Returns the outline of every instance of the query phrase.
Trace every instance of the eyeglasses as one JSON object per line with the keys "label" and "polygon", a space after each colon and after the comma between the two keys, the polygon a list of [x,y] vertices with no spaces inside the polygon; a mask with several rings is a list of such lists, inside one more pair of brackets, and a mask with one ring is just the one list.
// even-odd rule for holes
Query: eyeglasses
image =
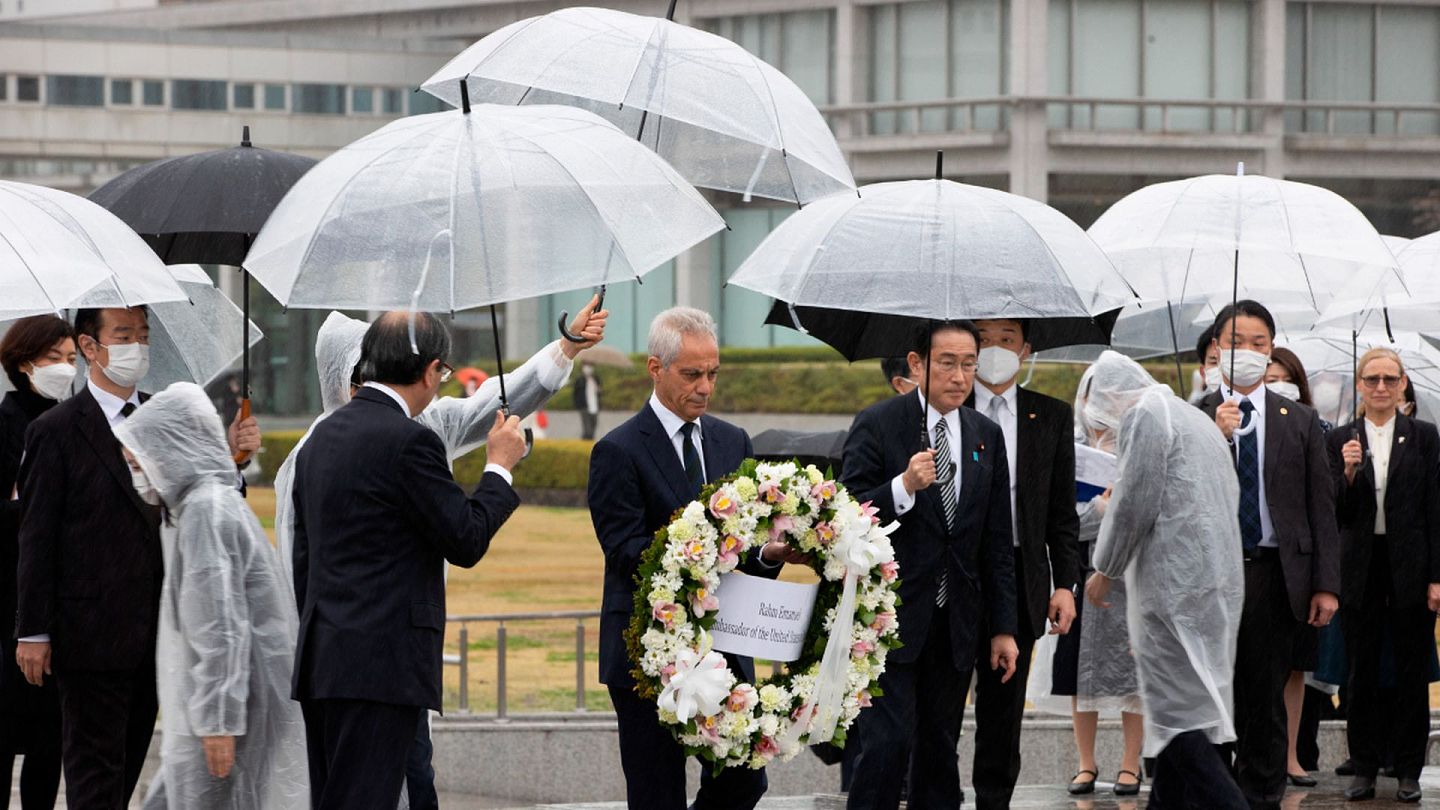
{"label": "eyeglasses", "polygon": [[1361,382],[1366,389],[1375,389],[1383,383],[1386,388],[1396,388],[1399,384],[1401,377],[1392,375],[1369,375],[1360,377]]}
{"label": "eyeglasses", "polygon": [[440,364],[440,382],[444,383],[449,381],[454,373],[454,368],[448,364],[442,361]]}
{"label": "eyeglasses", "polygon": [[974,360],[961,361],[951,357],[944,357],[934,361],[930,366],[941,374],[952,375],[958,370],[962,371],[967,375],[973,375],[978,368],[978,361]]}

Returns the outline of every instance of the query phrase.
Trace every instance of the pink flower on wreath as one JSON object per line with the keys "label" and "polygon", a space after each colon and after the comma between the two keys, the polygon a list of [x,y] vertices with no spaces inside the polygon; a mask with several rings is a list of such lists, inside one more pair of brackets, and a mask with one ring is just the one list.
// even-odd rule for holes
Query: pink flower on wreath
{"label": "pink flower on wreath", "polygon": [[860,508],[863,514],[870,519],[873,525],[878,525],[881,519],[878,517],[879,511],[878,507],[874,507],[872,501],[868,501],[861,504]]}
{"label": "pink flower on wreath", "polygon": [[863,639],[855,641],[852,645],[851,653],[853,658],[858,659],[862,659],[874,652],[876,648],[874,643]]}
{"label": "pink flower on wreath", "polygon": [[884,633],[895,626],[896,619],[896,615],[894,611],[885,611],[876,615],[875,619],[869,626],[878,633]]}
{"label": "pink flower on wreath", "polygon": [[813,486],[811,492],[812,496],[822,501],[834,498],[838,491],[836,483],[832,480],[826,480]]}
{"label": "pink flower on wreath", "polygon": [[869,708],[872,704],[872,697],[868,690],[862,689],[857,695],[858,705],[862,708]]}
{"label": "pink flower on wreath", "polygon": [[784,494],[777,483],[770,482],[760,485],[758,489],[758,494],[761,500],[772,505],[780,502],[784,499]]}
{"label": "pink flower on wreath", "polygon": [[662,685],[668,685],[672,677],[677,670],[676,665],[672,663],[666,665],[662,668],[660,678]]}
{"label": "pink flower on wreath", "polygon": [[891,560],[881,564],[880,568],[883,581],[888,582],[893,582],[898,576],[899,565],[897,561]]}
{"label": "pink flower on wreath", "polygon": [[685,558],[692,561],[699,561],[703,559],[707,550],[705,541],[700,538],[694,538],[684,543],[683,548],[683,553]]}
{"label": "pink flower on wreath", "polygon": [[692,609],[697,617],[704,617],[706,613],[718,610],[719,602],[718,597],[704,587],[697,589],[688,596]]}
{"label": "pink flower on wreath", "polygon": [[697,733],[712,743],[720,739],[720,728],[715,715],[696,719]]}
{"label": "pink flower on wreath", "polygon": [[779,540],[787,532],[793,530],[795,523],[793,516],[787,515],[778,515],[772,518],[769,529],[769,537],[771,541]]}
{"label": "pink flower on wreath", "polygon": [[824,521],[815,524],[813,528],[817,535],[817,539],[821,546],[828,547],[835,539],[835,531],[833,527],[830,523]]}
{"label": "pink flower on wreath", "polygon": [[725,489],[721,487],[712,495],[709,504],[709,508],[712,515],[717,519],[723,520],[736,514],[739,505],[728,495]]}
{"label": "pink flower on wreath", "polygon": [[766,735],[762,735],[759,741],[755,746],[754,751],[763,758],[768,761],[779,755],[781,751],[779,744],[774,738]]}
{"label": "pink flower on wreath", "polygon": [[758,694],[751,684],[741,684],[733,689],[727,701],[727,708],[733,712],[750,712],[758,702]]}
{"label": "pink flower on wreath", "polygon": [[717,563],[732,567],[738,563],[740,552],[743,546],[743,540],[733,535],[727,535],[721,540],[718,552]]}
{"label": "pink flower on wreath", "polygon": [[662,602],[653,606],[652,611],[652,615],[655,620],[663,623],[667,630],[673,629],[676,621],[680,616],[681,610],[681,606],[674,602]]}

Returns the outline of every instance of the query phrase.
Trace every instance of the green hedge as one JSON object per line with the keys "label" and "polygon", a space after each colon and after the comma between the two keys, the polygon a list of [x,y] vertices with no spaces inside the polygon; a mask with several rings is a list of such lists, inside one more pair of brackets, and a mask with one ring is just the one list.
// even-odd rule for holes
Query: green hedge
{"label": "green hedge", "polygon": [[[589,457],[592,442],[575,439],[538,440],[531,455],[515,468],[515,486],[522,489],[585,489],[588,476]],[[263,472],[260,483],[272,484],[275,473],[303,435],[303,431],[274,431],[264,433],[262,440],[263,452],[262,456]],[[478,483],[483,474],[486,455],[483,447],[457,460],[453,467],[456,480],[468,488]]]}

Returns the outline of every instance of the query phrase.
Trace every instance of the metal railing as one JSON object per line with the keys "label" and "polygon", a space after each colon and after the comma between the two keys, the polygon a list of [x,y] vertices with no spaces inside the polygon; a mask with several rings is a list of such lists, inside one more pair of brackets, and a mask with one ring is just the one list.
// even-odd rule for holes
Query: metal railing
{"label": "metal railing", "polygon": [[[1241,134],[1261,132],[1266,114],[1289,114],[1283,134],[1366,135],[1440,137],[1440,103],[1226,99],[1195,99],[1037,95],[1010,95],[985,97],[855,103],[820,107],[822,114],[843,139],[943,133],[993,133],[1006,131],[1012,111],[1023,108],[1059,111],[1062,121],[1048,120],[1048,129],[1066,131],[1108,131],[1177,134]],[[1183,125],[1176,120],[1186,114],[1204,113],[1205,125]],[[1359,128],[1340,126],[1341,121],[1367,115],[1368,123]],[[1106,115],[1133,120],[1133,125],[1101,124]],[[1424,120],[1426,131],[1405,132],[1407,121]]]}
{"label": "metal railing", "polygon": [[586,713],[586,620],[599,619],[600,611],[561,611],[553,612],[459,615],[446,617],[447,625],[458,624],[458,653],[444,655],[444,664],[459,667],[458,712],[463,715],[471,713],[469,696],[470,642],[469,626],[476,623],[496,625],[496,719],[503,720],[508,717],[508,679],[507,668],[508,634],[507,623],[571,620],[575,621],[575,713]]}

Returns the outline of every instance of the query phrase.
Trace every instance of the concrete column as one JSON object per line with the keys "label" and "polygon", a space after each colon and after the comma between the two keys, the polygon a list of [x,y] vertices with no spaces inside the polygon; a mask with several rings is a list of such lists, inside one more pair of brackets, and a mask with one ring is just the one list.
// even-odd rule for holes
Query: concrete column
{"label": "concrete column", "polygon": [[716,273],[714,257],[719,248],[717,241],[722,238],[723,231],[678,256],[676,260],[675,299],[676,305],[691,306],[718,316],[719,301],[715,297],[714,290],[718,286],[714,277]]}
{"label": "concrete column", "polygon": [[539,323],[539,303],[537,299],[526,299],[521,301],[509,302],[503,306],[501,328],[507,366],[513,366],[517,361],[513,358],[520,358],[519,362],[528,357],[549,339],[542,340],[540,336],[547,333],[543,331],[545,325]]}
{"label": "concrete column", "polygon": [[[858,9],[853,0],[838,0],[836,5],[833,77],[833,104],[840,106],[848,105],[865,101],[867,81],[865,70],[869,60],[868,47],[868,38],[865,34],[865,13]],[[859,136],[861,131],[849,115],[834,121],[833,126],[842,145],[848,139]],[[852,160],[854,155],[846,154],[847,160]]]}
{"label": "concrete column", "polygon": [[[1286,81],[1286,0],[1258,0],[1253,5],[1252,17],[1251,94],[1254,99],[1279,103],[1285,101]],[[1263,166],[1254,167],[1254,172],[1277,178],[1285,177],[1286,165],[1284,146],[1285,125],[1283,112],[1278,109],[1260,114],[1259,129],[1266,137],[1266,144],[1263,149]]]}
{"label": "concrete column", "polygon": [[[1010,53],[1009,95],[1021,97],[1046,95],[1048,76],[1047,53],[1048,0],[1011,0],[1008,38]],[[1042,104],[1022,103],[1011,108],[1010,116],[1009,177],[1009,191],[1044,202],[1048,196],[1048,137],[1046,108]]]}

